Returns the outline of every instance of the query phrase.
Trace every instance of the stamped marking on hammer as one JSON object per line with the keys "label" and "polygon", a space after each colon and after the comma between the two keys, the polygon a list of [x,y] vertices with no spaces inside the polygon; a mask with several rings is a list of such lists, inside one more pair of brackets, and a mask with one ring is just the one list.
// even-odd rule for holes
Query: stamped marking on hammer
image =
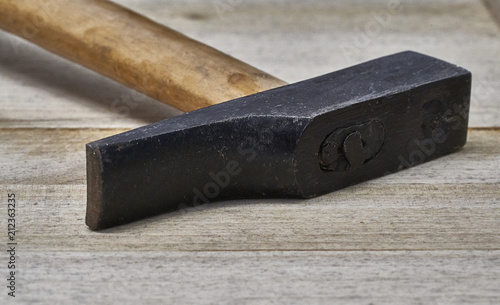
{"label": "stamped marking on hammer", "polygon": [[326,137],[321,145],[319,155],[319,163],[322,170],[328,171],[357,169],[367,162],[373,159],[382,147],[385,137],[385,131],[381,122],[377,120],[373,120],[365,123],[337,129]]}

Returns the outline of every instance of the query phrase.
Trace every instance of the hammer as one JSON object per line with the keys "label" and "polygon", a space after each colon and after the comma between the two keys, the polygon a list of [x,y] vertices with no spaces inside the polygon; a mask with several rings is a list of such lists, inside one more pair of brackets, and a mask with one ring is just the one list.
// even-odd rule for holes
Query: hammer
{"label": "hammer", "polygon": [[87,207],[86,224],[93,230],[100,230],[187,206],[194,206],[220,200],[251,198],[310,198],[404,169],[456,151],[466,143],[471,83],[471,72],[447,62],[411,51],[403,52],[369,61],[352,67],[290,85],[266,73],[112,2],[101,0],[41,1],[17,0],[0,0],[0,27],[156,99],[188,113],[87,144]]}

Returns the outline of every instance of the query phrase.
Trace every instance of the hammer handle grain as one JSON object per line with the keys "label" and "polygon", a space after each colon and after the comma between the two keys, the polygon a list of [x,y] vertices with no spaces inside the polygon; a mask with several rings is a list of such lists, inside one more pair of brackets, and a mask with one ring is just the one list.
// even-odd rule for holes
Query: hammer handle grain
{"label": "hammer handle grain", "polygon": [[184,111],[190,111],[284,85],[287,83],[217,50],[187,37],[182,34],[112,2],[101,0],[54,0],[50,1],[28,0],[0,0],[0,28],[22,37],[50,51],[98,72],[147,95]]}

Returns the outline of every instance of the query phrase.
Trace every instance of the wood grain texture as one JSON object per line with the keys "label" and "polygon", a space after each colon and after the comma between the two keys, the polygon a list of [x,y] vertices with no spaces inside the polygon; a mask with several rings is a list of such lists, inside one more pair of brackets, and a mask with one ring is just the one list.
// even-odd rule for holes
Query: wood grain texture
{"label": "wood grain texture", "polygon": [[[19,297],[13,302],[0,288],[0,304],[280,304],[500,304],[500,132],[497,127],[470,131],[468,142],[460,152],[423,165],[307,201],[259,200],[222,202],[163,215],[99,233],[88,230],[84,223],[85,207],[85,143],[180,113],[171,107],[155,102],[95,73],[68,62],[5,33],[0,34],[0,202],[5,203],[8,191],[19,195],[18,232]],[[119,0],[123,4],[178,30],[290,81],[308,78],[375,57],[411,48],[459,64],[473,71],[472,126],[499,127],[500,106],[498,51],[499,31],[483,3],[478,0],[403,2],[404,8],[366,47],[355,52],[350,61],[342,54],[341,43],[352,43],[358,29],[369,20],[372,12],[386,8],[387,1],[335,1],[321,0],[294,2],[275,0],[247,0],[220,15],[211,1],[191,0],[165,2],[156,0]],[[2,279],[7,273],[4,254],[0,262]],[[6,212],[0,212],[0,227],[6,228]],[[7,235],[0,233],[0,242],[5,245]]]}
{"label": "wood grain texture", "polygon": [[105,253],[67,252],[26,253],[23,257],[25,264],[23,291],[24,296],[17,301],[28,304],[149,304],[361,304],[498,304],[498,287],[500,251],[400,251],[378,252],[366,251],[344,252],[296,252],[292,251],[254,252],[111,252]]}
{"label": "wood grain texture", "polygon": [[[307,200],[249,200],[221,202],[161,215],[153,218],[106,230],[102,234],[89,231],[83,221],[85,213],[85,155],[82,146],[90,138],[107,136],[115,130],[21,130],[3,130],[0,139],[3,143],[0,154],[11,156],[0,163],[0,193],[15,192],[19,197],[19,222],[23,224],[20,240],[24,251],[125,251],[130,250],[161,251],[326,250],[500,250],[500,223],[498,219],[500,212],[500,176],[486,174],[500,172],[500,131],[471,131],[467,146],[460,152],[420,166],[323,196]],[[115,241],[110,249],[110,238]]]}
{"label": "wood grain texture", "polygon": [[286,83],[230,56],[189,38],[177,32],[112,2],[104,0],[77,0],[61,2],[56,1],[46,2],[28,0],[12,1],[0,1],[0,28],[18,35],[44,48],[109,77],[147,95],[184,111],[191,111],[240,97],[281,86]]}
{"label": "wood grain texture", "polygon": [[[167,5],[157,0],[121,0],[117,2],[172,28],[264,70],[288,82],[294,82],[330,72],[377,57],[405,50],[413,50],[449,61],[469,69],[473,75],[473,89],[470,125],[478,127],[499,126],[500,67],[498,54],[500,54],[500,30],[481,0],[437,1],[402,1],[402,12],[391,16],[390,21],[364,43],[354,41],[363,36],[361,29],[374,20],[373,13],[387,10],[388,0],[364,1],[334,1],[316,0],[291,2],[282,0],[262,1],[245,1],[223,12],[216,10],[213,1],[169,1]],[[0,88],[9,88],[0,92],[1,101],[9,111],[0,114],[0,127],[63,127],[133,128],[180,113],[165,105],[155,105],[152,100],[110,80],[50,54],[7,33],[0,32]],[[38,99],[45,103],[35,103]]]}
{"label": "wood grain texture", "polygon": [[[100,232],[91,232],[84,224],[85,202],[85,179],[83,143],[123,130],[71,129],[1,129],[0,134],[0,156],[8,156],[0,159],[0,194],[16,193],[18,197],[18,303],[93,304],[162,304],[166,302],[184,304],[327,304],[334,303],[363,304],[371,303],[495,304],[500,300],[500,223],[498,219],[500,212],[500,130],[471,130],[467,146],[457,153],[426,164],[317,198],[301,201],[279,200],[253,200],[222,202],[167,214]],[[5,217],[0,217],[0,227],[6,227]]]}
{"label": "wood grain texture", "polygon": [[497,23],[500,28],[500,2],[495,0],[483,0],[485,4],[485,5],[489,10],[492,15],[493,19],[496,20]]}

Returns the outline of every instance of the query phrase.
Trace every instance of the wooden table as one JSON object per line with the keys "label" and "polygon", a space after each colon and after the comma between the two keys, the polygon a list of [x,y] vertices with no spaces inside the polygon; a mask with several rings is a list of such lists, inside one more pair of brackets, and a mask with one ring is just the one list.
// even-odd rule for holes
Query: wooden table
{"label": "wooden table", "polygon": [[[0,212],[2,284],[0,304],[346,304],[500,304],[500,5],[494,0],[489,3],[478,1],[404,1],[394,8],[388,0],[232,1],[225,0],[201,1],[120,0],[123,4],[290,82],[305,79],[390,53],[410,49],[438,57],[468,68],[473,74],[473,90],[468,144],[460,152],[420,166],[310,200],[252,200],[223,202],[167,214],[100,232],[91,232],[84,223],[86,196],[84,143],[181,113],[92,72],[61,59],[4,32],[0,32],[0,200],[2,207]],[[16,300],[8,296],[7,214],[8,193],[16,195]],[[61,18],[56,12],[63,1],[49,0],[46,13]]]}

